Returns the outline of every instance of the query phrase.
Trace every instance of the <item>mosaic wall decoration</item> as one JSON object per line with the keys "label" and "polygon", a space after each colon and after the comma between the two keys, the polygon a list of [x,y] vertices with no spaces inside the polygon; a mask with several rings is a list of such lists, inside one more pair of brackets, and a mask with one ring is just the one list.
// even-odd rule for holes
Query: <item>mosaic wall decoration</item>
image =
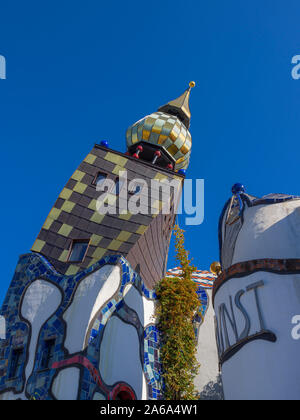
{"label": "mosaic wall decoration", "polygon": [[[103,380],[99,371],[100,346],[107,323],[113,317],[117,317],[126,323],[132,325],[137,331],[140,344],[140,365],[147,384],[148,399],[157,400],[163,398],[163,384],[159,354],[160,342],[160,335],[155,324],[150,324],[144,328],[134,310],[127,306],[123,298],[126,286],[131,285],[146,299],[155,300],[156,296],[154,291],[147,288],[139,274],[134,271],[124,257],[116,255],[105,257],[95,264],[79,273],[68,276],[59,274],[44,257],[35,253],[21,256],[13,279],[2,308],[0,314],[5,317],[7,325],[7,335],[5,340],[0,340],[0,368],[1,372],[0,383],[0,394],[11,391],[18,397],[38,400],[51,400],[56,398],[51,391],[53,382],[61,370],[68,367],[76,367],[81,369],[77,399],[84,400],[91,400],[96,393],[101,394],[104,399],[113,399],[116,394],[116,387],[109,386]],[[64,345],[66,334],[66,324],[63,318],[63,314],[72,302],[76,289],[82,280],[105,265],[119,266],[121,270],[121,281],[117,291],[99,311],[97,316],[94,320],[84,350],[75,354],[69,354]],[[37,348],[32,371],[25,382],[25,370],[28,359],[28,348],[31,337],[31,327],[29,322],[22,318],[20,311],[23,296],[28,286],[41,279],[45,280],[57,286],[62,294],[62,301],[55,313],[42,325],[37,342]],[[55,339],[51,365],[45,369],[41,369],[41,364],[45,349],[45,342],[50,339]],[[12,354],[15,349],[22,349],[22,355],[18,363],[18,367],[13,378],[9,378],[12,361]],[[198,294],[203,317],[207,307],[207,296],[204,289],[199,285]],[[135,395],[129,384],[117,383],[118,389],[125,389]],[[202,319],[197,320],[200,324]]]}
{"label": "mosaic wall decoration", "polygon": [[[98,368],[100,345],[106,325],[111,317],[116,316],[135,327],[140,338],[140,352],[141,372],[145,371],[145,377],[148,382],[149,398],[154,399],[161,397],[161,385],[157,376],[159,369],[159,350],[154,353],[147,343],[152,339],[148,337],[150,326],[144,329],[134,311],[127,307],[123,299],[124,288],[131,283],[146,299],[156,300],[155,293],[147,288],[140,277],[123,257],[115,255],[106,257],[87,269],[75,275],[67,276],[59,274],[47,261],[44,257],[35,253],[21,256],[16,271],[0,314],[5,317],[7,325],[7,335],[6,340],[0,340],[1,350],[0,368],[2,373],[0,380],[0,394],[10,391],[14,392],[17,398],[20,393],[24,392],[24,398],[50,400],[55,398],[51,391],[53,381],[61,369],[72,366],[79,367],[81,372],[78,395],[78,399],[90,400],[96,392],[103,394],[106,399],[112,399],[116,390],[110,386],[106,385],[102,379]],[[83,279],[107,264],[112,265],[117,265],[121,268],[122,278],[118,291],[101,309],[98,317],[94,322],[86,348],[77,355],[69,355],[64,345],[66,334],[66,325],[62,317],[63,314],[72,301],[76,289]],[[44,324],[41,329],[38,341],[33,370],[25,385],[25,378],[24,374],[28,356],[28,345],[30,341],[30,324],[21,318],[19,307],[21,298],[27,286],[38,279],[44,279],[54,284],[61,290],[63,298],[61,304],[55,313]],[[45,340],[55,337],[55,346],[51,368],[42,370],[40,369]],[[9,377],[12,360],[12,351],[17,348],[23,348],[22,359],[13,379]],[[117,384],[119,389],[123,387],[131,388],[128,384]],[[158,347],[158,335],[152,338]],[[151,379],[155,376],[156,382]]]}
{"label": "mosaic wall decoration", "polygon": [[164,386],[161,374],[161,366],[159,357],[160,339],[159,340],[160,335],[159,331],[155,325],[148,326],[144,332],[145,347],[144,348],[144,368],[145,376],[147,379],[149,400],[158,400],[163,399],[163,392]]}

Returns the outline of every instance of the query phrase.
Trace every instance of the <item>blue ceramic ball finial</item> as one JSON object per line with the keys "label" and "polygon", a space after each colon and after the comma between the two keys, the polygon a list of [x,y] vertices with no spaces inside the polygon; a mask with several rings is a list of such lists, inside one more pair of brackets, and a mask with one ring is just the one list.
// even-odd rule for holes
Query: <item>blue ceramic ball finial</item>
{"label": "blue ceramic ball finial", "polygon": [[234,184],[231,190],[232,192],[232,194],[238,194],[243,193],[245,192],[245,188],[243,184],[239,183],[235,183],[237,184]]}
{"label": "blue ceramic ball finial", "polygon": [[178,174],[183,175],[185,176],[186,174],[186,170],[184,169],[180,169],[178,172]]}
{"label": "blue ceramic ball finial", "polygon": [[103,140],[105,141],[101,141],[100,145],[106,148],[109,148],[109,145],[108,141],[107,141]]}

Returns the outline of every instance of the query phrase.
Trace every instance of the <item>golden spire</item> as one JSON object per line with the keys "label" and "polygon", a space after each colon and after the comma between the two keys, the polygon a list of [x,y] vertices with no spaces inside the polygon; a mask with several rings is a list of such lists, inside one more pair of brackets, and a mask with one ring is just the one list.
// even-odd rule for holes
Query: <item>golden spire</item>
{"label": "golden spire", "polygon": [[191,89],[196,85],[194,81],[189,82],[189,87],[181,96],[174,100],[159,108],[158,111],[164,112],[168,114],[174,115],[178,117],[189,130],[191,115],[191,114],[189,106],[189,101]]}

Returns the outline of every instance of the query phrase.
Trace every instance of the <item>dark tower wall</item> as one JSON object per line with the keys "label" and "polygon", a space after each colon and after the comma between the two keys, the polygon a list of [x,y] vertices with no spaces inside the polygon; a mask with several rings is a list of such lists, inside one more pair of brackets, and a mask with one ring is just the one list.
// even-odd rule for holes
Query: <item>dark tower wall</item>
{"label": "dark tower wall", "polygon": [[[112,180],[116,180],[120,170],[127,170],[128,181],[138,178],[146,181],[149,187],[153,179],[171,181],[175,179],[179,180],[179,188],[182,188],[183,177],[171,171],[165,170],[154,165],[108,149],[101,146],[95,145],[93,149],[79,166],[70,179],[61,193],[44,224],[31,250],[37,252],[46,257],[60,274],[73,275],[97,262],[106,255],[119,254],[128,259],[134,269],[138,269],[146,285],[151,288],[165,275],[167,258],[172,228],[175,219],[176,203],[171,206],[171,215],[164,215],[158,210],[156,215],[151,214],[151,209],[161,209],[167,201],[167,197],[162,193],[159,202],[154,203],[149,199],[148,214],[118,214],[119,205],[116,194],[110,192],[110,197],[113,202],[117,200],[117,214],[113,215],[109,214],[102,215],[97,212],[96,205],[97,199],[102,193],[96,190],[95,180],[99,172],[104,173]],[[89,240],[89,245],[85,259],[81,263],[68,262],[68,258],[72,245],[75,240]]]}

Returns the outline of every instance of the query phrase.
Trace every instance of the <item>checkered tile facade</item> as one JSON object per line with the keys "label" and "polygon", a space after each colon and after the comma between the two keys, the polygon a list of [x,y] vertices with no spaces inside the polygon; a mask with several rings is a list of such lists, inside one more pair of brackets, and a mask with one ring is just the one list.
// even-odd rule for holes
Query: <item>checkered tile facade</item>
{"label": "checkered tile facade", "polygon": [[182,122],[177,117],[161,112],[156,112],[139,121],[132,126],[128,128],[126,135],[128,148],[142,141],[151,143],[156,145],[160,145],[170,156],[176,163],[175,170],[184,169],[188,167],[191,151],[192,143],[191,134]]}
{"label": "checkered tile facade", "polygon": [[[126,257],[137,243],[141,240],[142,244],[139,248],[143,250],[139,258],[132,254],[132,261],[128,258],[129,262],[135,266],[139,264],[143,272],[145,282],[150,286],[164,275],[165,265],[171,233],[166,237],[160,211],[164,204],[164,195],[156,202],[152,203],[149,196],[149,207],[146,214],[133,215],[128,212],[122,215],[119,210],[122,198],[117,197],[113,190],[108,194],[109,205],[116,203],[117,214],[113,215],[109,214],[103,215],[99,214],[96,208],[97,199],[102,194],[96,190],[95,180],[99,172],[107,174],[107,177],[115,181],[121,171],[126,169],[129,182],[137,178],[145,180],[150,187],[151,180],[171,180],[175,177],[181,181],[180,177],[173,173],[100,146],[96,145],[74,173],[60,194],[54,206],[50,212],[31,250],[42,254],[52,263],[56,270],[65,275],[74,275],[84,269],[89,267],[107,255],[118,254]],[[70,263],[68,259],[73,240],[82,240],[89,241],[89,246],[84,260],[80,263]],[[144,237],[150,226],[153,226],[150,230],[146,241]],[[161,261],[159,269],[157,267],[157,260]],[[149,256],[145,262],[145,252]],[[172,217],[169,222],[174,223]]]}

